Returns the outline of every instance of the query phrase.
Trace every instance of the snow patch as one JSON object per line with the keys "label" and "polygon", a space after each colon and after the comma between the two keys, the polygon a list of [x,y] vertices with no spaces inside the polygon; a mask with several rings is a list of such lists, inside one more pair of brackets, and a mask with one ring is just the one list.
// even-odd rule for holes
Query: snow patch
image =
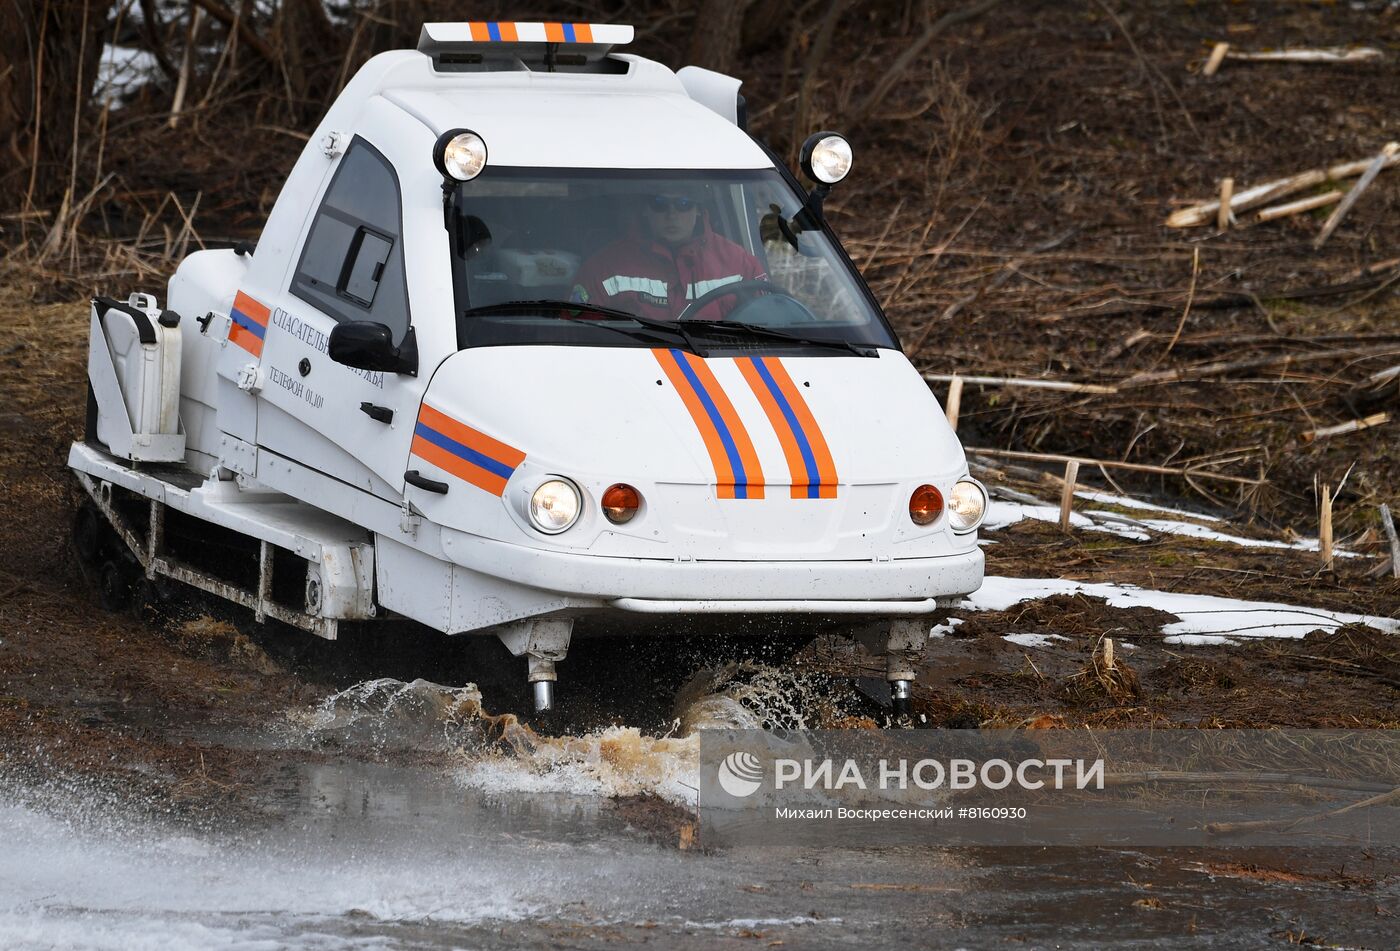
{"label": "snow patch", "polygon": [[[1156,532],[1238,545],[1244,547],[1286,549],[1313,552],[1319,551],[1320,544],[1317,539],[1304,538],[1293,542],[1249,538],[1227,534],[1199,524],[1169,520],[1145,519],[1140,523]],[[1334,553],[1339,557],[1358,557],[1357,553],[1334,548]]]}
{"label": "snow patch", "polygon": [[[1058,524],[1060,514],[1058,505],[1034,505],[1022,502],[993,499],[989,504],[987,514],[981,527],[982,531],[995,531],[1024,520],[1036,520]],[[1152,537],[1147,531],[1134,527],[1130,520],[1124,519],[1122,524],[1096,522],[1087,515],[1079,512],[1071,512],[1071,527],[1091,531],[1106,532],[1133,540],[1148,541]]]}
{"label": "snow patch", "polygon": [[1012,633],[1003,635],[1003,639],[1019,646],[1035,648],[1052,646],[1057,641],[1068,641],[1069,638],[1056,634],[1027,633]]}
{"label": "snow patch", "polygon": [[153,79],[158,69],[158,64],[154,55],[147,50],[110,44],[105,44],[99,63],[93,97],[99,101],[108,100],[112,110],[120,109],[123,99],[134,93]]}
{"label": "snow patch", "polygon": [[1204,521],[1218,522],[1222,520],[1215,516],[1163,506],[1129,497],[1088,490],[1075,491],[1075,497],[1091,501],[1127,508],[1165,513],[1187,517]]}
{"label": "snow patch", "polygon": [[1109,605],[1120,608],[1149,607],[1174,615],[1179,619],[1161,629],[1168,643],[1194,644],[1227,642],[1213,638],[1302,637],[1316,630],[1330,631],[1351,623],[1364,624],[1388,633],[1400,633],[1400,620],[1268,602],[1255,602],[1205,595],[1155,591],[1132,585],[1081,582],[1065,579],[1034,579],[987,576],[982,587],[964,602],[975,611],[1003,611],[1015,604],[1062,594],[1079,594],[1103,598]]}
{"label": "snow patch", "polygon": [[964,623],[965,619],[961,618],[949,618],[944,622],[936,625],[929,630],[929,639],[935,639],[942,638],[951,633],[958,626]]}
{"label": "snow patch", "polygon": [[[1319,550],[1319,541],[1314,538],[1303,538],[1292,542],[1250,538],[1226,533],[1199,522],[1222,523],[1217,517],[1155,505],[1126,497],[1091,491],[1075,492],[1076,497],[1099,503],[1180,516],[1194,521],[1158,518],[1133,518],[1116,513],[1088,509],[1071,512],[1071,527],[1083,530],[1105,532],[1136,541],[1149,541],[1157,534],[1174,535],[1253,548],[1265,548],[1315,552]],[[994,499],[989,503],[988,512],[982,526],[982,531],[995,531],[1024,520],[1037,520],[1058,524],[1060,512],[1058,505]],[[1357,553],[1336,548],[1337,557],[1360,557]]]}

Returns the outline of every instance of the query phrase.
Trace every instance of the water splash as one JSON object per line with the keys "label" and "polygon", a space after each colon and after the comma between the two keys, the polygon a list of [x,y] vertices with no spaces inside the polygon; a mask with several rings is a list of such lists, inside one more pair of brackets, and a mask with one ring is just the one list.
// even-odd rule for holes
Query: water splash
{"label": "water splash", "polygon": [[476,734],[494,719],[484,712],[480,690],[472,684],[454,688],[441,685],[422,679],[406,682],[390,678],[381,678],[360,683],[327,697],[313,710],[291,714],[291,725],[317,742],[368,746],[378,749],[419,748],[427,747],[437,749],[460,744],[468,734]]}
{"label": "water splash", "polygon": [[671,729],[653,736],[634,727],[613,724],[571,735],[545,736],[510,714],[494,715],[484,708],[479,690],[471,684],[457,689],[418,679],[408,683],[388,678],[363,682],[327,698],[313,710],[301,715],[295,725],[316,741],[346,746],[363,745],[377,749],[433,749],[450,754],[455,780],[464,787],[495,794],[555,794],[595,798],[653,794],[679,805],[694,804],[699,786],[699,736],[704,730],[774,728],[806,729],[832,725],[846,715],[842,700],[825,678],[792,669],[744,661],[698,670],[676,695]]}

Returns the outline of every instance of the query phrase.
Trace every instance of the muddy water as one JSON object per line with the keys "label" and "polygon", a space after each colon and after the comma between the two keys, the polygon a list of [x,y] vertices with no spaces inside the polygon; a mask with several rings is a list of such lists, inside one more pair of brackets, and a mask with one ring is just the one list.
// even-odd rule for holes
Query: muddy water
{"label": "muddy water", "polygon": [[[256,741],[265,745],[374,750],[379,764],[347,756],[288,767],[261,796],[268,820],[193,831],[130,818],[118,803],[66,791],[23,790],[0,807],[0,943],[3,948],[242,948],[253,949],[597,947],[644,943],[659,947],[983,947],[1011,943],[1020,947],[1258,947],[1304,935],[1349,947],[1395,947],[1400,884],[1357,855],[1044,849],[1031,852],[917,849],[815,850],[736,848],[716,855],[658,846],[622,827],[608,797],[646,791],[683,798],[695,771],[693,734],[652,737],[620,726],[547,740],[483,712],[476,692],[379,680],[344,692]],[[769,694],[794,710],[793,690],[754,673],[727,682],[699,680],[677,716],[690,727],[770,718]],[[440,749],[438,765],[386,765],[395,750]]]}

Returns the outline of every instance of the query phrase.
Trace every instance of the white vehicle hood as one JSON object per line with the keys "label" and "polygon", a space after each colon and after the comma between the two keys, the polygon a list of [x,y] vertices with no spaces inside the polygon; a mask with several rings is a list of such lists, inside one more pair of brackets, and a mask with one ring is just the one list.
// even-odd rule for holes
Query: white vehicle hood
{"label": "white vehicle hood", "polygon": [[[812,356],[699,357],[678,351],[631,348],[521,346],[472,348],[453,355],[439,367],[428,387],[409,466],[448,483],[448,494],[421,502],[426,515],[457,530],[548,548],[582,548],[599,554],[691,558],[856,558],[918,556],[964,550],[976,542],[951,535],[942,524],[917,530],[907,518],[908,494],[919,483],[931,482],[946,493],[966,469],[963,451],[926,384],[901,353],[883,350],[868,358],[828,350]],[[530,492],[549,476],[564,476],[579,486],[585,497],[584,514],[575,528],[554,537],[532,531],[525,513]],[[630,483],[643,493],[645,508],[634,523],[615,527],[601,518],[597,502],[608,485]]]}

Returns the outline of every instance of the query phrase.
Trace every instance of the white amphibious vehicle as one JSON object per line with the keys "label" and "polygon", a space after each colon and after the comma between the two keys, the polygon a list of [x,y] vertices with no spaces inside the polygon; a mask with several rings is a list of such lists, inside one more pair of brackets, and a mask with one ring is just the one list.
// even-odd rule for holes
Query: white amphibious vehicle
{"label": "white amphibious vehicle", "polygon": [[811,194],[747,131],[739,80],[690,66],[679,71],[611,50],[632,40],[631,27],[558,23],[457,23],[425,25],[418,47],[372,58],[344,89],[297,162],[255,248],[197,251],[178,267],[163,310],[150,295],[93,301],[87,435],[72,447],[69,464],[92,499],[79,513],[74,542],[115,604],[144,579],[173,578],[331,639],[342,622],[401,616],[446,633],[497,635],[525,665],[537,708],[547,708],[576,620],[639,621],[659,636],[680,616],[806,615],[814,632],[839,626],[887,656],[893,699],[905,704],[932,614],[980,586],[984,562],[975,537],[987,502],[949,425],[822,216],[822,200],[851,167],[850,145],[833,133],[814,134],[802,151]]}

